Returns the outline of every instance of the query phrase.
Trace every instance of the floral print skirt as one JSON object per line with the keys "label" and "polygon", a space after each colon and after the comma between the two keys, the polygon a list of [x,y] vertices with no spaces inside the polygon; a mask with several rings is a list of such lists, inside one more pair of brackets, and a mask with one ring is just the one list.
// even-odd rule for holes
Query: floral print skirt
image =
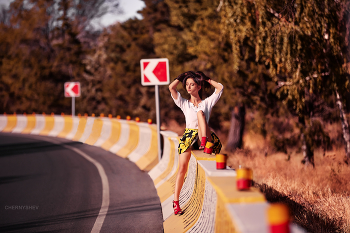
{"label": "floral print skirt", "polygon": [[[197,141],[198,139],[198,129],[192,129],[186,128],[184,133],[179,143],[178,150],[179,155],[183,153],[189,148],[193,145],[193,149],[199,149]],[[217,135],[213,132],[211,132],[211,136],[214,144],[213,149],[213,153],[218,154],[219,154],[222,147],[222,145]]]}

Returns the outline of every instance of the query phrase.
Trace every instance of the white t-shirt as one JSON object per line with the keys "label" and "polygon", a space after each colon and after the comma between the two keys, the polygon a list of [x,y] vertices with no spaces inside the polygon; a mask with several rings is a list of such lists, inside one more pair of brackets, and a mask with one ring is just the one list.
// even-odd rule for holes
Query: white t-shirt
{"label": "white t-shirt", "polygon": [[[209,123],[209,119],[211,111],[213,107],[217,102],[221,96],[222,92],[223,92],[223,88],[220,92],[216,94],[216,88],[213,94],[204,100],[203,100],[199,103],[197,108],[193,103],[192,103],[188,100],[183,98],[179,92],[177,92],[178,98],[176,99],[171,95],[176,105],[181,109],[185,116],[186,122],[186,128],[193,129],[198,129],[198,124],[197,113],[200,109],[204,112],[207,123]],[[224,86],[220,83],[219,83],[222,87]]]}

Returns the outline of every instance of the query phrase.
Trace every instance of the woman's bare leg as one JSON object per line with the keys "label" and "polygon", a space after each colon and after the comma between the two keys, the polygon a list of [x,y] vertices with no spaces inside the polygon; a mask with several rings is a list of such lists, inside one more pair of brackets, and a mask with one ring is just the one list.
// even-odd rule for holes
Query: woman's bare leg
{"label": "woman's bare leg", "polygon": [[179,197],[184,181],[184,177],[186,173],[188,168],[188,164],[190,159],[191,153],[191,149],[188,149],[183,153],[179,155],[179,168],[178,173],[176,179],[174,195],[174,201],[179,201]]}
{"label": "woman's bare leg", "polygon": [[[211,136],[210,130],[206,120],[205,115],[203,111],[199,111],[197,112],[198,126],[198,132],[199,140],[202,140],[202,137],[207,137],[209,142],[211,142],[212,141]],[[200,147],[200,149],[204,149],[202,148]]]}

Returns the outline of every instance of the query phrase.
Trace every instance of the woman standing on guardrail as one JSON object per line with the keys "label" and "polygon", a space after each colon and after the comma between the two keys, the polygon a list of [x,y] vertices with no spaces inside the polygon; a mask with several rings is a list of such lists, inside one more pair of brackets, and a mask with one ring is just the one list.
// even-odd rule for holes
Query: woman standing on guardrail
{"label": "woman standing on guardrail", "polygon": [[[183,112],[185,116],[186,124],[185,132],[180,140],[178,149],[179,157],[179,168],[176,180],[173,205],[175,215],[179,214],[183,214],[179,204],[179,200],[180,192],[184,182],[184,177],[187,171],[188,165],[191,155],[191,148],[198,149],[198,144],[195,142],[200,142],[199,149],[204,149],[207,142],[212,142],[213,153],[218,154],[220,151],[222,146],[220,141],[216,134],[210,131],[208,124],[211,111],[223,92],[223,85],[211,79],[201,72],[188,71],[180,75],[168,86],[172,97],[175,103]],[[204,100],[202,100],[202,95],[203,89],[210,87],[211,84],[215,88],[215,92],[210,96]],[[190,99],[184,99],[176,88],[180,82],[190,95]]]}

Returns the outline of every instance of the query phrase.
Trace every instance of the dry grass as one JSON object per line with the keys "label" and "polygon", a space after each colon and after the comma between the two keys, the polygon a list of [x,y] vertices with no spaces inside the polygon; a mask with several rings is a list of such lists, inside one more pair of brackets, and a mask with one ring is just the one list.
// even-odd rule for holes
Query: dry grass
{"label": "dry grass", "polygon": [[[334,150],[327,151],[325,155],[323,150],[317,150],[314,152],[315,160],[315,168],[310,167],[306,168],[301,162],[303,156],[296,149],[292,150],[288,148],[288,154],[273,151],[273,149],[269,148],[270,142],[266,140],[260,135],[252,133],[248,128],[243,138],[243,150],[239,150],[232,154],[228,153],[228,165],[236,169],[240,165],[253,169],[255,185],[261,189],[269,202],[284,202],[289,206],[295,222],[303,227],[309,232],[350,232],[350,186],[348,185],[350,178],[350,166],[347,166],[343,161],[345,153],[342,143],[340,124],[325,124],[325,129],[333,141]],[[184,125],[178,125],[175,121],[171,120],[168,124],[162,126],[162,130],[170,130],[182,135],[184,131]],[[293,119],[286,119],[267,130],[270,131],[280,133],[276,128],[281,128],[292,127],[293,123]],[[222,131],[216,132],[224,145],[230,124],[227,122],[222,122]],[[288,137],[289,131],[282,134]],[[223,149],[222,153],[226,153]]]}
{"label": "dry grass", "polygon": [[350,168],[342,161],[345,153],[343,148],[328,152],[323,157],[323,151],[315,151],[315,168],[309,167],[307,168],[301,164],[302,156],[301,154],[294,152],[288,154],[280,153],[269,154],[267,149],[262,146],[266,144],[261,136],[252,134],[247,134],[244,136],[245,150],[239,150],[233,154],[229,154],[228,165],[236,169],[239,165],[252,168],[256,185],[265,193],[267,200],[272,202],[279,201],[285,202],[289,205],[294,216],[294,221],[302,226],[310,232],[350,232],[350,186],[347,185],[350,178]]}

